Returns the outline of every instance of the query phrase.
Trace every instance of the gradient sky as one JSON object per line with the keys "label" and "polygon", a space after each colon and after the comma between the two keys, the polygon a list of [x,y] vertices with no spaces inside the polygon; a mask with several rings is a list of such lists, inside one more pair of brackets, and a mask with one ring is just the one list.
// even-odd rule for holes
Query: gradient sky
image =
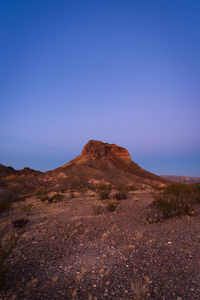
{"label": "gradient sky", "polygon": [[144,168],[157,174],[168,174],[200,176],[200,26],[200,0],[165,0],[152,1],[117,0],[94,1],[80,0],[62,1],[40,0],[0,0],[0,102],[1,113],[0,124],[0,162],[18,169],[28,166],[40,170],[47,170],[55,168],[67,162],[80,153],[85,143],[91,138],[121,145],[128,149],[133,159]]}

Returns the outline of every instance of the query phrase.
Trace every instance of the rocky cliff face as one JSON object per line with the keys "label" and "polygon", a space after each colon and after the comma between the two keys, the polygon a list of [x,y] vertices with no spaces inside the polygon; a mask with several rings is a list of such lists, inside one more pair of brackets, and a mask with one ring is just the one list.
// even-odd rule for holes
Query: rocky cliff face
{"label": "rocky cliff face", "polygon": [[124,160],[129,161],[131,160],[129,152],[124,148],[116,145],[114,144],[102,143],[104,142],[94,140],[90,140],[85,146],[83,149],[81,156],[87,158],[94,160],[97,160],[103,158],[109,158],[112,156],[116,157],[116,158]]}

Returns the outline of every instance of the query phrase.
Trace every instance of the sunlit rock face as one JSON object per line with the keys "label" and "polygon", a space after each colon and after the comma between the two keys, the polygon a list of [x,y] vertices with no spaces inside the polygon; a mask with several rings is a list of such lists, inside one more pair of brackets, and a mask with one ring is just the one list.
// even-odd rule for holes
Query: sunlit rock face
{"label": "sunlit rock face", "polygon": [[116,145],[114,144],[104,143],[100,141],[92,140],[90,140],[85,146],[83,150],[81,155],[86,158],[88,158],[93,160],[97,160],[99,159],[108,157],[113,156],[120,159],[125,160],[131,160],[129,152],[124,148]]}

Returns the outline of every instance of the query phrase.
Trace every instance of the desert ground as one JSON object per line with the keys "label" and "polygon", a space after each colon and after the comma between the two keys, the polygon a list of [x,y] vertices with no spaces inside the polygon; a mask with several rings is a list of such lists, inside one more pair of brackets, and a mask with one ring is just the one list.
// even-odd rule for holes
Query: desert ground
{"label": "desert ground", "polygon": [[[14,203],[10,209],[1,214],[0,227],[1,244],[3,248],[8,249],[14,238],[14,245],[5,261],[8,268],[5,277],[5,281],[0,294],[2,299],[123,299],[148,299],[177,300],[186,299],[195,300],[200,299],[200,257],[199,253],[200,245],[200,214],[197,206],[195,216],[179,216],[167,219],[160,222],[150,224],[146,222],[147,211],[152,200],[151,190],[129,191],[127,199],[121,200],[115,210],[109,212],[106,200],[100,200],[98,194],[92,190],[64,192],[62,200],[56,203],[51,203],[37,195],[27,197],[22,201]],[[27,224],[20,228],[13,225],[14,221],[22,218],[28,220]]]}

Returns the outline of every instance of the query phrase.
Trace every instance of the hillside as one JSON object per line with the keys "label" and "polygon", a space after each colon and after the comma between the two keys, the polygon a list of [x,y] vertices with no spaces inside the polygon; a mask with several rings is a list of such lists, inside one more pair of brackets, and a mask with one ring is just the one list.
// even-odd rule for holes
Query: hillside
{"label": "hillside", "polygon": [[26,168],[19,170],[15,170],[11,167],[0,165],[0,187],[8,189],[21,194],[32,193],[36,191],[54,191],[67,190],[73,188],[78,188],[108,184],[114,186],[114,187],[135,185],[136,187],[147,186],[158,186],[166,183],[167,180],[145,170],[132,161],[129,153],[126,149],[114,144],[103,143],[103,142],[92,140],[85,145],[81,154],[68,163],[60,167],[50,171],[45,172],[41,172]]}
{"label": "hillside", "polygon": [[116,145],[93,140],[90,140],[85,146],[81,154],[71,161],[61,167],[47,173],[45,175],[63,178],[67,186],[67,187],[81,185],[85,186],[89,185],[110,184],[114,186],[125,185],[134,185],[141,186],[142,184],[151,185],[157,185],[168,182],[164,179],[143,169],[134,162],[132,161],[129,153],[126,149]]}

